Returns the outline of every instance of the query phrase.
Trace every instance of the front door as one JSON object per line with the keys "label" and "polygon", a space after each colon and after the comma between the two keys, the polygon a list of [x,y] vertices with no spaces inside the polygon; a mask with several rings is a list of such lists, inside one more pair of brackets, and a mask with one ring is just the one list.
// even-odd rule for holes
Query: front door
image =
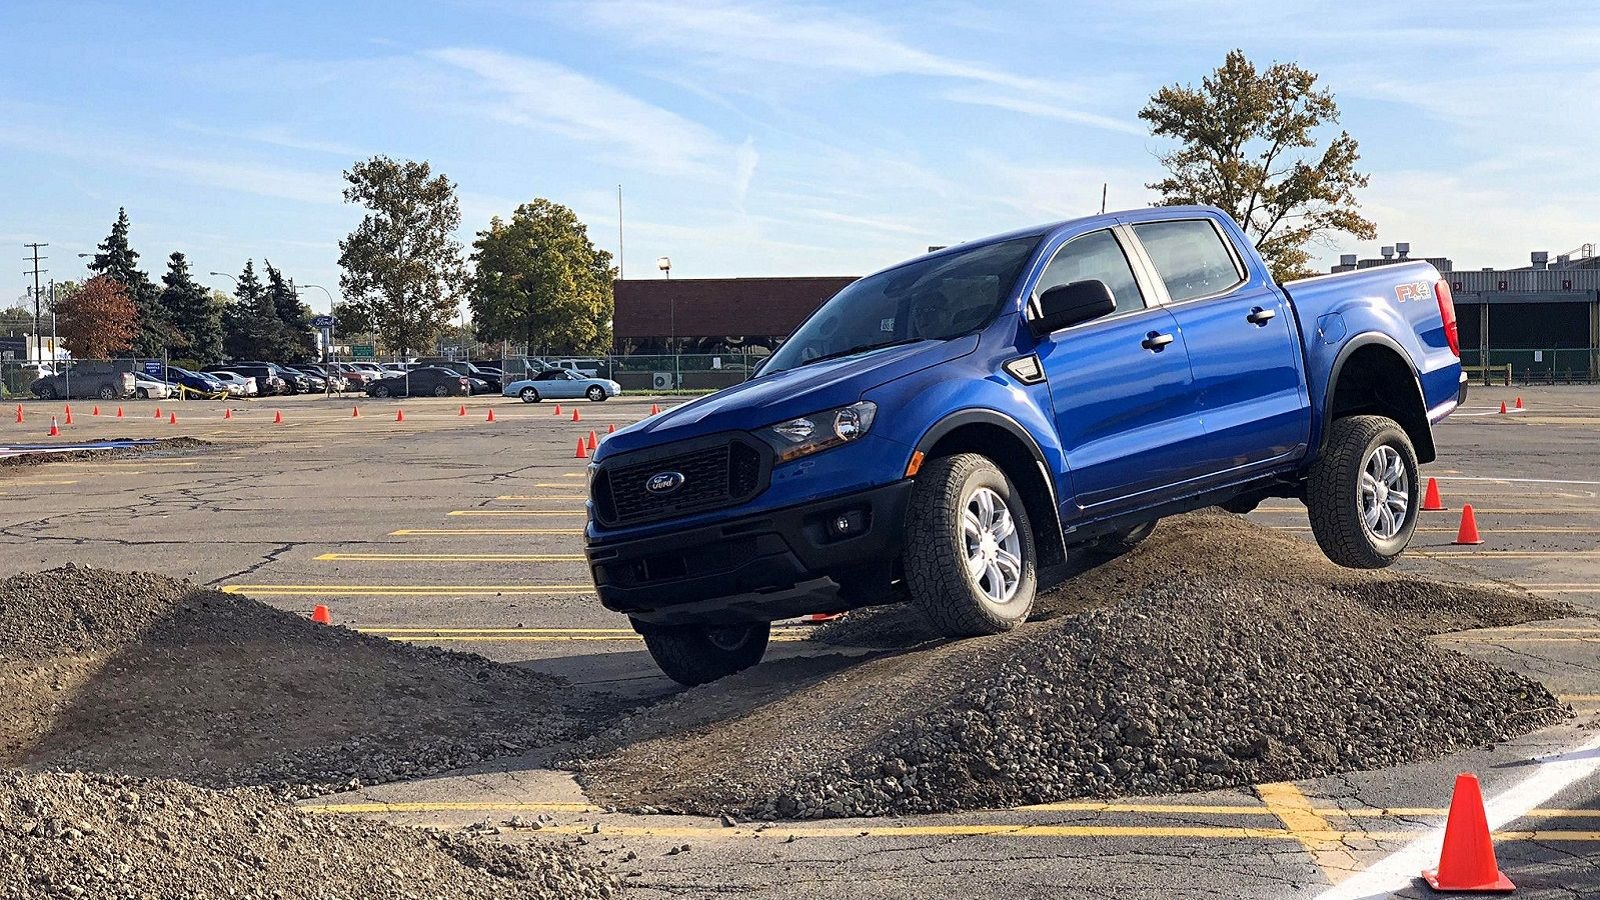
{"label": "front door", "polygon": [[1034,298],[1052,286],[1096,279],[1108,285],[1116,302],[1116,311],[1109,316],[1059,330],[1041,340],[1037,350],[1048,380],[1056,424],[1067,462],[1073,497],[1063,500],[1063,521],[1115,512],[1138,503],[1134,495],[1185,480],[1193,475],[1193,454],[1204,433],[1196,412],[1188,357],[1175,320],[1166,309],[1146,302],[1119,236],[1109,229],[1078,236],[1059,248],[1033,290]]}

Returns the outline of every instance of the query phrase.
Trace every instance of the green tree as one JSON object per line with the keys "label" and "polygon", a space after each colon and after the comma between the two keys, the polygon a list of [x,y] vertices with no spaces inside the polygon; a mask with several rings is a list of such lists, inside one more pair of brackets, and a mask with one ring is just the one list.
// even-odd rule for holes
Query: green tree
{"label": "green tree", "polygon": [[309,307],[302,303],[292,280],[284,278],[281,271],[264,259],[264,266],[268,278],[266,289],[274,315],[281,327],[277,331],[278,344],[270,357],[273,361],[307,361],[316,359],[316,343],[310,323],[311,315]]}
{"label": "green tree", "polygon": [[595,247],[588,237],[585,224],[566,206],[541,198],[518,207],[508,222],[493,217],[487,230],[478,233],[473,258],[476,268],[470,300],[478,338],[489,341],[508,340],[524,342],[544,353],[598,353],[609,348],[613,304],[611,254]]}
{"label": "green tree", "polygon": [[339,335],[369,334],[373,331],[372,324],[364,309],[356,305],[341,301],[333,303],[332,314],[336,320],[336,328]]}
{"label": "green tree", "polygon": [[362,310],[384,343],[399,352],[431,346],[439,332],[454,315],[467,280],[460,244],[452,236],[462,221],[454,186],[444,175],[434,176],[427,162],[398,161],[378,156],[354,165],[344,175],[348,185],[344,192],[345,201],[363,205],[369,210],[355,230],[340,244],[341,290],[351,305]]}
{"label": "green tree", "polygon": [[220,308],[214,300],[211,291],[193,280],[188,263],[183,253],[174,251],[169,258],[169,268],[162,278],[163,288],[159,296],[159,302],[174,329],[183,337],[187,356],[203,364],[210,364],[220,361],[223,349],[223,334]]}
{"label": "green tree", "polygon": [[1162,204],[1211,204],[1229,213],[1244,229],[1280,280],[1304,275],[1310,255],[1303,247],[1313,241],[1328,242],[1334,233],[1344,232],[1362,240],[1376,237],[1376,225],[1359,214],[1354,191],[1367,185],[1369,177],[1355,170],[1359,157],[1357,141],[1343,130],[1319,149],[1318,129],[1338,122],[1338,109],[1331,91],[1317,88],[1317,75],[1293,63],[1276,63],[1261,71],[1236,49],[1199,86],[1173,85],[1160,89],[1138,115],[1150,124],[1154,136],[1178,139],[1181,147],[1158,157],[1169,177],[1147,186],[1161,193]]}
{"label": "green tree", "polygon": [[129,241],[130,222],[124,208],[119,208],[119,214],[107,239],[98,246],[98,251],[88,267],[91,272],[108,276],[124,284],[137,309],[139,333],[132,342],[132,351],[139,356],[159,357],[170,349],[181,349],[187,346],[184,337],[175,330],[160,301],[160,290],[137,265],[139,256],[131,247]]}
{"label": "green tree", "polygon": [[224,347],[228,358],[236,360],[275,360],[276,356],[283,343],[283,326],[277,315],[271,294],[258,278],[251,260],[247,261],[235,287],[234,301],[226,306],[223,313]]}

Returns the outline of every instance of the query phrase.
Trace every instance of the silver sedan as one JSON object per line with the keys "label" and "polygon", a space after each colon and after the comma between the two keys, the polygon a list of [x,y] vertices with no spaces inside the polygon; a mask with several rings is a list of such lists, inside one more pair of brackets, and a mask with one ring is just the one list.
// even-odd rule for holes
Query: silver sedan
{"label": "silver sedan", "polygon": [[518,380],[503,384],[502,396],[517,397],[528,403],[538,402],[543,399],[569,399],[586,398],[597,403],[622,393],[620,383],[607,379],[586,377],[577,371],[557,368],[545,370],[530,378]]}

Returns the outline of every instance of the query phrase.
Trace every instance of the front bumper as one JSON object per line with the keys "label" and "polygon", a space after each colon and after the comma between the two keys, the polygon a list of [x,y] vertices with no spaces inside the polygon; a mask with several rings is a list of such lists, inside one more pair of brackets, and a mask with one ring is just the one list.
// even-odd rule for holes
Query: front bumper
{"label": "front bumper", "polygon": [[[833,612],[887,601],[901,549],[904,515],[912,481],[902,482],[674,533],[614,542],[593,539],[586,550],[600,601],[609,609],[652,624],[724,624],[736,622],[766,622],[810,613]],[[854,534],[837,537],[827,523],[845,513],[860,514],[862,525]]]}

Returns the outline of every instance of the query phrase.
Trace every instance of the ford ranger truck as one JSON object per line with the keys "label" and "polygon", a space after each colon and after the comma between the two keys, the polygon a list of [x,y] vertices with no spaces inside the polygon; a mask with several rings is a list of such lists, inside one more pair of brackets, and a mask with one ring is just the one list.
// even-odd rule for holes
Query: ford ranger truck
{"label": "ford ranger truck", "polygon": [[1316,542],[1333,562],[1358,569],[1388,566],[1409,546],[1419,510],[1418,465],[1436,458],[1433,427],[1464,401],[1465,390],[1451,290],[1429,263],[1414,261],[1277,284],[1241,228],[1219,209],[1190,206],[1111,213],[970,241],[899,264],[850,284],[813,313],[747,382],[648,418],[607,438],[590,462],[586,552],[601,603],[628,616],[665,674],[684,684],[703,684],[756,664],[764,654],[772,620],[908,600],[948,637],[994,634],[1027,620],[1042,567],[1064,562],[1070,550],[1122,553],[1147,537],[1161,517],[1214,505],[1242,514],[1267,497],[1298,497],[1307,507]]}

